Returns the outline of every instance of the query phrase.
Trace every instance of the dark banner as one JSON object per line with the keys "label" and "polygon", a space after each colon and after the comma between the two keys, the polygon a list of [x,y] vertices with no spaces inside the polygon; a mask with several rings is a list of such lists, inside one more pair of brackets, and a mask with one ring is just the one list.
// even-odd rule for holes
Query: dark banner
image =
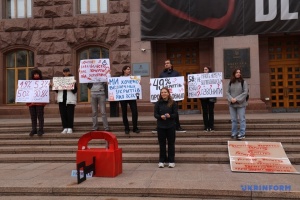
{"label": "dark banner", "polygon": [[225,36],[247,35],[271,33],[290,32],[295,32],[300,31],[300,22],[298,14],[300,10],[300,0],[141,0],[141,26],[142,40],[156,40],[179,39],[193,39],[210,37]]}

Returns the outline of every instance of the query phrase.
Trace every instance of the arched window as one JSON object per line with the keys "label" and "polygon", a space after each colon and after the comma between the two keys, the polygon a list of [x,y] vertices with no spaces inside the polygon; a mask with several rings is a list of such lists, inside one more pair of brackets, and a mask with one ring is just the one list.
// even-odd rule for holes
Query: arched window
{"label": "arched window", "polygon": [[[109,58],[109,51],[107,48],[95,46],[93,47],[89,47],[81,49],[78,52],[78,57],[77,66],[79,66],[80,62],[80,60],[89,59],[96,59],[105,58]],[[87,84],[83,84],[81,83],[79,87],[79,102],[90,102],[90,98],[88,92]]]}
{"label": "arched window", "polygon": [[15,104],[15,96],[18,84],[18,80],[25,80],[29,79],[32,68],[34,68],[34,54],[32,51],[26,50],[17,50],[15,51],[10,51],[9,53],[5,54],[6,76],[6,104]]}

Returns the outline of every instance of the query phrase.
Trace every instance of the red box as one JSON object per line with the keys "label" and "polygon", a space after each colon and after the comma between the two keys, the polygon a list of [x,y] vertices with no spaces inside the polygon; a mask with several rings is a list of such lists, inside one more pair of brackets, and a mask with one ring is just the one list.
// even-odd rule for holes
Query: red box
{"label": "red box", "polygon": [[[122,149],[118,147],[118,143],[115,135],[109,132],[101,131],[95,131],[84,134],[79,140],[78,143],[78,147],[76,159],[76,164],[80,163],[84,161],[86,164],[86,166],[93,164],[93,157],[95,157],[95,171],[92,176],[101,177],[114,177],[122,173]],[[108,148],[94,148],[88,149],[88,142],[93,139],[105,139],[108,144]]]}

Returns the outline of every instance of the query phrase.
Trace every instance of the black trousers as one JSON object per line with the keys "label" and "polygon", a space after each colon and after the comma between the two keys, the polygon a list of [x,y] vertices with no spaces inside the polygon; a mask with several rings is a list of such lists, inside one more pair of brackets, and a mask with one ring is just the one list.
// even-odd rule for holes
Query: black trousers
{"label": "black trousers", "polygon": [[202,111],[204,124],[205,128],[214,128],[214,107],[215,103],[214,102],[210,102],[208,98],[202,98],[200,99],[201,101]]}
{"label": "black trousers", "polygon": [[[161,128],[157,128],[157,132],[160,150],[159,157],[159,162],[165,163],[164,162],[174,163],[175,161],[175,137],[176,139],[175,132],[175,127],[173,127],[171,128],[165,129]],[[168,155],[167,157],[166,150],[166,140],[168,143]]]}
{"label": "black trousers", "polygon": [[73,130],[74,119],[74,115],[75,105],[73,104],[67,104],[64,102],[59,102],[59,108],[62,124],[63,128],[72,128]]}
{"label": "black trousers", "polygon": [[41,106],[35,105],[33,106],[29,106],[29,111],[30,111],[32,127],[32,131],[37,131],[37,119],[39,122],[39,130],[42,131],[43,131],[44,125],[44,106]]}
{"label": "black trousers", "polygon": [[137,128],[138,115],[137,106],[136,100],[123,100],[125,101],[120,101],[122,111],[122,115],[123,123],[125,127],[125,130],[128,131],[130,130],[129,125],[128,119],[127,116],[127,104],[129,104],[132,114],[132,120],[133,130],[134,132]]}

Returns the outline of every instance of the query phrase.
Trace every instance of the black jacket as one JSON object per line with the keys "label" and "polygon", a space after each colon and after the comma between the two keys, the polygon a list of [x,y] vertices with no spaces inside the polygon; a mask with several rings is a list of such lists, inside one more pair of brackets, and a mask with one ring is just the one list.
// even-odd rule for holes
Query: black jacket
{"label": "black jacket", "polygon": [[[154,112],[154,116],[157,120],[157,127],[160,128],[170,128],[174,126],[175,128],[175,118],[176,118],[178,114],[178,110],[176,102],[175,101],[171,107],[168,107],[168,102],[166,101],[160,100],[155,103]],[[161,115],[165,115],[166,113],[170,114],[170,118],[168,118],[165,120],[161,119]]]}

